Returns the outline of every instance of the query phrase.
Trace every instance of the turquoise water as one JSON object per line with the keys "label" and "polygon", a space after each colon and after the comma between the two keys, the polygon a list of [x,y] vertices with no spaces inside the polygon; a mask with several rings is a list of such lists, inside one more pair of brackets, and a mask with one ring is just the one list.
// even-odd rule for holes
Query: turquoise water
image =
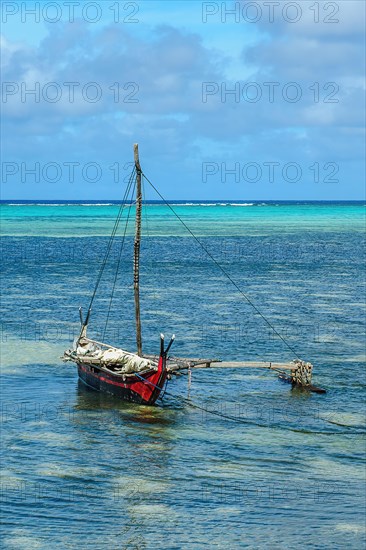
{"label": "turquoise water", "polygon": [[[2,319],[2,531],[4,549],[61,548],[254,548],[362,549],[365,538],[365,404],[364,400],[365,308],[364,241],[365,211],[363,203],[307,204],[262,203],[250,205],[175,205],[176,212],[301,357],[314,363],[314,382],[328,390],[326,396],[299,392],[278,381],[273,373],[253,370],[194,371],[189,406],[187,377],[171,381],[164,399],[154,407],[130,405],[85,389],[78,382],[75,367],[58,359],[78,331],[78,306],[86,307],[118,208],[114,205],[5,205],[2,209],[3,310]],[[148,226],[144,228],[141,276],[143,338],[145,352],[157,352],[160,332],[176,334],[175,355],[219,357],[226,360],[291,360],[295,357],[223,275],[194,240],[163,205],[148,205]],[[127,235],[109,326],[104,326],[120,239],[115,243],[92,315],[89,334],[133,351],[134,343],[131,259],[133,226]]]}
{"label": "turquoise water", "polygon": [[[268,203],[211,203],[197,205],[193,203],[181,204],[173,204],[174,209],[181,218],[190,221],[190,227],[197,235],[218,236],[240,236],[244,234],[266,234],[274,227],[279,231],[291,232],[295,230],[314,229],[330,231],[343,230],[363,230],[364,217],[359,215],[365,205],[361,203],[324,205],[317,203],[294,204]],[[111,231],[111,218],[117,216],[119,206],[115,204],[99,205],[78,205],[47,204],[31,205],[3,205],[2,222],[4,235],[68,237],[76,235],[81,236],[108,236]],[[150,204],[145,207],[148,221],[144,231],[153,236],[186,236],[187,232],[174,215],[163,204]],[[133,232],[132,224],[128,234]],[[297,225],[301,218],[301,226]],[[220,219],[223,223],[217,224]]]}

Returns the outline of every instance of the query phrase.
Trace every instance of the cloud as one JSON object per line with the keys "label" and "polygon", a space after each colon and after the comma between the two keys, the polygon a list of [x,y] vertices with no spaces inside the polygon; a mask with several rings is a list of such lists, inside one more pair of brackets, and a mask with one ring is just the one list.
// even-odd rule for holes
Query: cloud
{"label": "cloud", "polygon": [[[231,52],[205,47],[205,33],[211,32],[208,25],[202,25],[201,34],[168,25],[153,26],[145,33],[132,32],[127,26],[106,25],[96,27],[81,21],[72,24],[60,23],[48,26],[48,35],[36,47],[3,38],[3,83],[15,83],[17,91],[7,88],[8,96],[2,105],[4,128],[8,138],[2,150],[6,160],[78,160],[86,162],[101,158],[106,164],[129,156],[132,141],[139,141],[147,153],[146,162],[157,174],[163,168],[168,175],[163,181],[169,190],[169,173],[177,172],[176,183],[181,186],[200,177],[200,162],[214,158],[219,162],[240,160],[329,161],[337,157],[345,163],[358,162],[362,156],[363,84],[362,15],[364,7],[363,2],[340,2],[339,24],[331,25],[312,21],[311,2],[301,2],[304,15],[297,24],[287,23],[283,18],[271,23],[261,20],[257,25],[256,39],[243,44],[240,57],[233,58]],[[228,25],[226,33],[240,44],[242,29]],[[188,197],[197,191],[191,183],[176,195]],[[255,82],[262,94],[258,102],[251,99],[256,87],[248,88],[248,82]],[[202,92],[204,83],[210,83],[214,91],[203,100]],[[228,80],[226,69],[237,66],[237,78]],[[25,91],[39,87],[39,101]],[[268,82],[274,83],[274,97],[270,100]],[[299,88],[302,95],[297,102],[291,99]],[[39,193],[49,192],[47,185],[39,185]],[[85,197],[90,190],[85,185],[80,194]],[[104,184],[115,193],[112,181]],[[101,96],[95,101],[91,100],[99,91]],[[51,100],[61,91],[59,101]]]}

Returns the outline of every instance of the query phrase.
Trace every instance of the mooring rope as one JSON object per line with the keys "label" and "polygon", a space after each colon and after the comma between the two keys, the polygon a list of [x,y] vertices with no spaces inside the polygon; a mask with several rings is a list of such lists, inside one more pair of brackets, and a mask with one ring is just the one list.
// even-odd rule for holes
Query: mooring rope
{"label": "mooring rope", "polygon": [[244,292],[238,285],[226,270],[222,266],[213,256],[201,241],[200,241],[172,207],[161,194],[143,172],[142,174],[143,176],[148,182],[163,201],[173,213],[195,240],[201,247],[214,263],[221,271],[230,281],[239,292],[247,301],[262,318],[273,331],[282,341],[293,354],[299,359],[300,358],[296,351],[276,329],[273,325],[261,312],[258,308],[253,302]]}
{"label": "mooring rope", "polygon": [[165,395],[177,400],[179,400],[188,406],[218,417],[238,423],[248,425],[269,428],[278,427],[283,430],[312,435],[365,435],[366,431],[349,431],[345,433],[337,431],[330,431],[326,432],[322,431],[313,431],[309,430],[283,426],[272,426],[268,424],[264,424],[254,421],[246,420],[212,410],[192,402],[191,400],[180,395],[178,396],[171,393],[166,390],[167,384],[162,388],[147,380],[137,373],[134,374],[141,379],[141,381],[154,387],[154,388],[164,392],[160,399],[162,400]]}

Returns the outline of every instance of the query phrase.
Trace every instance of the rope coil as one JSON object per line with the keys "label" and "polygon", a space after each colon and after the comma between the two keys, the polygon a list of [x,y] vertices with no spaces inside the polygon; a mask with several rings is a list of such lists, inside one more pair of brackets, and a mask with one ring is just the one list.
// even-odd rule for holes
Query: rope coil
{"label": "rope coil", "polygon": [[313,367],[311,363],[296,359],[294,360],[295,368],[291,372],[291,378],[292,382],[301,386],[310,386],[312,381],[312,371]]}

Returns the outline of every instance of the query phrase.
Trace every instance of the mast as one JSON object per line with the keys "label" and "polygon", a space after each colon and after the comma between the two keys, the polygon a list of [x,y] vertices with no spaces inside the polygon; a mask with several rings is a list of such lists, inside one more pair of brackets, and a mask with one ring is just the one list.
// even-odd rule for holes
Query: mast
{"label": "mast", "polygon": [[139,159],[138,144],[134,144],[134,159],[136,170],[136,214],[135,227],[134,250],[134,290],[135,310],[136,332],[137,355],[142,356],[142,343],[141,328],[140,307],[139,284],[139,264],[140,252],[141,230],[141,215],[142,203],[141,180],[141,169]]}

